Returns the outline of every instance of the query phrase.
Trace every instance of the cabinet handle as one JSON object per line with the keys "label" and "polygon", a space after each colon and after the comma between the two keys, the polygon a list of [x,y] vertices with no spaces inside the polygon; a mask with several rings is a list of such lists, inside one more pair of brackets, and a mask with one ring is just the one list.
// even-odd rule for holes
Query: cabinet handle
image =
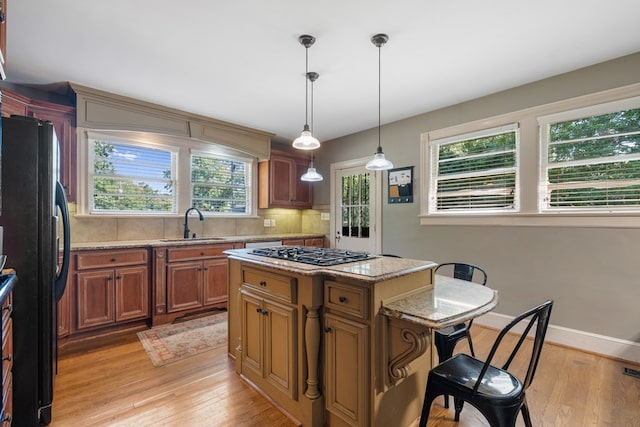
{"label": "cabinet handle", "polygon": [[105,279],[105,280],[110,281],[114,280],[113,279],[113,277],[111,276],[107,276]]}
{"label": "cabinet handle", "polygon": [[324,327],[324,331],[325,333],[329,333],[333,330],[330,327],[326,326]]}
{"label": "cabinet handle", "polygon": [[110,262],[111,260],[111,262],[115,262],[118,260],[115,258],[111,258]]}
{"label": "cabinet handle", "polygon": [[339,302],[344,303],[348,300],[347,299],[345,296],[340,296],[339,298]]}
{"label": "cabinet handle", "polygon": [[5,357],[1,359],[3,360],[1,361],[11,361],[12,359],[12,355],[10,354]]}
{"label": "cabinet handle", "polygon": [[203,270],[208,271],[208,267],[204,267]]}
{"label": "cabinet handle", "polygon": [[262,315],[264,316],[266,316],[270,313],[266,310],[262,310]]}
{"label": "cabinet handle", "polygon": [[266,287],[267,285],[266,281],[260,281],[260,286]]}
{"label": "cabinet handle", "polygon": [[201,252],[200,255],[203,256],[206,254],[203,252]]}
{"label": "cabinet handle", "polygon": [[263,313],[263,310],[261,308],[258,308],[257,307],[256,312],[260,313]]}
{"label": "cabinet handle", "polygon": [[121,279],[123,278],[122,274],[118,274],[116,277],[116,279],[120,280]]}
{"label": "cabinet handle", "polygon": [[12,420],[12,414],[7,414],[7,415],[3,420],[3,422],[11,422]]}

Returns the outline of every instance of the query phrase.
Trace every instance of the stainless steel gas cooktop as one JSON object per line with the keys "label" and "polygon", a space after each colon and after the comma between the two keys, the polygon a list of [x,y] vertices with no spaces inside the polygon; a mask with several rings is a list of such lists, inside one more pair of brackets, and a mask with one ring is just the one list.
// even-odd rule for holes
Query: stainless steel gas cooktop
{"label": "stainless steel gas cooktop", "polygon": [[303,263],[321,266],[328,266],[370,259],[376,256],[364,252],[327,248],[321,248],[305,246],[274,246],[276,247],[259,248],[253,249],[250,254]]}

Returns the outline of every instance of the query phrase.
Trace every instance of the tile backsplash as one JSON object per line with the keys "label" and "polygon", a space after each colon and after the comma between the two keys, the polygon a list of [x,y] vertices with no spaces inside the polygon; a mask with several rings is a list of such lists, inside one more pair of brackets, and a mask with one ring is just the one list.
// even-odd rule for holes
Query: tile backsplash
{"label": "tile backsplash", "polygon": [[[321,214],[329,212],[329,207],[318,209],[303,210],[287,209],[259,209],[257,217],[247,218],[217,218],[205,217],[204,221],[199,221],[196,213],[189,216],[189,229],[199,237],[245,236],[294,233],[313,234],[317,233],[328,235],[330,222],[321,218]],[[75,203],[70,203],[69,208],[71,219],[71,243],[138,240],[149,240],[179,238],[183,237],[184,221],[184,216],[174,217],[102,217],[76,216],[76,207]]]}

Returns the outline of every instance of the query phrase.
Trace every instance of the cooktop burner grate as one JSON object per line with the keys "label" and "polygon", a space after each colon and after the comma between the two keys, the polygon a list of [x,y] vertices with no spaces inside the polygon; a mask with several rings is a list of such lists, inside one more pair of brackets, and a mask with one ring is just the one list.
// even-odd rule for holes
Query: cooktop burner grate
{"label": "cooktop burner grate", "polygon": [[274,246],[276,247],[259,248],[253,249],[250,253],[254,255],[264,256],[279,259],[292,261],[321,266],[329,266],[375,258],[371,254],[364,252],[337,249],[302,246]]}

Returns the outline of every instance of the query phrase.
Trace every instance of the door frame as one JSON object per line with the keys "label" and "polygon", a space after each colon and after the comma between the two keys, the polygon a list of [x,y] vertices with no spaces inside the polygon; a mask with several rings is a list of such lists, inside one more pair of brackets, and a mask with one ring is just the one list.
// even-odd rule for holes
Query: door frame
{"label": "door frame", "polygon": [[[336,189],[337,175],[340,170],[348,168],[364,166],[371,159],[369,157],[332,163],[330,167],[330,228],[329,237],[330,247],[335,248],[337,204],[336,201]],[[379,171],[371,170],[372,182],[375,182],[375,205],[369,208],[374,212],[375,220],[371,225],[372,227],[373,239],[375,243],[375,254],[381,253],[382,246],[382,181],[383,171]]]}

